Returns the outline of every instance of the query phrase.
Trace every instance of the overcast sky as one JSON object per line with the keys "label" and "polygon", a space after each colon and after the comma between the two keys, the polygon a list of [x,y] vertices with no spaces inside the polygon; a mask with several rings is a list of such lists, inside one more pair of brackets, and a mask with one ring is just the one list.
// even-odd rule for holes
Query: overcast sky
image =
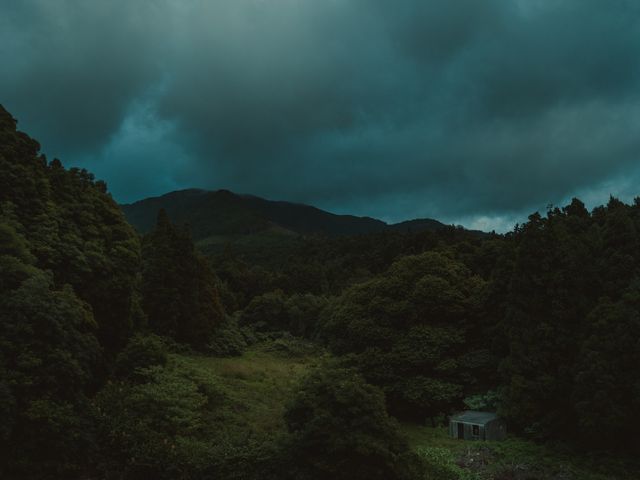
{"label": "overcast sky", "polygon": [[59,157],[65,165],[85,167],[107,182],[116,200],[127,202],[181,188],[223,188],[270,198],[310,203],[334,212],[369,215],[392,222],[421,216],[477,228],[507,230],[530,213],[579,195],[590,206],[605,202],[611,193],[628,201],[640,194],[640,3],[636,0],[27,0],[0,0],[0,101],[19,121],[19,126],[40,141],[48,158]]}

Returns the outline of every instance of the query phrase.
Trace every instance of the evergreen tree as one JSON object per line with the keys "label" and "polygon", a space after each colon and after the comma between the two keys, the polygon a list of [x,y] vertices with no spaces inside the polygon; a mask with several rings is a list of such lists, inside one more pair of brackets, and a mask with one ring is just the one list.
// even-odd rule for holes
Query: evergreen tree
{"label": "evergreen tree", "polygon": [[613,303],[608,299],[602,299],[587,318],[586,330],[575,368],[575,380],[572,399],[575,405],[579,431],[584,434],[582,440],[586,445],[599,446],[604,442],[609,447],[615,447],[620,450],[631,450],[639,454],[640,448],[635,440],[640,423],[637,413],[640,409],[640,376],[637,372],[637,368],[640,363],[640,292],[636,284],[632,289],[628,290],[621,301]]}
{"label": "evergreen tree", "polygon": [[171,224],[165,211],[160,210],[155,230],[144,237],[143,244],[142,293],[144,311],[148,318],[149,326],[156,334],[173,337],[176,341],[189,344],[196,348],[204,348],[211,339],[217,325],[221,323],[224,317],[218,294],[214,275],[206,259],[198,253],[186,228],[177,228]]}
{"label": "evergreen tree", "polygon": [[503,382],[501,411],[513,425],[539,437],[560,437],[580,443],[597,433],[599,439],[608,438],[612,444],[629,439],[638,426],[630,412],[637,408],[637,383],[631,366],[637,359],[637,310],[633,285],[640,274],[637,229],[640,224],[634,208],[612,198],[606,207],[597,207],[590,215],[579,200],[575,199],[564,209],[550,209],[545,217],[538,214],[532,215],[526,224],[517,228],[512,238],[515,245],[515,259],[506,300],[506,316],[502,323],[509,348],[508,354],[502,363]]}

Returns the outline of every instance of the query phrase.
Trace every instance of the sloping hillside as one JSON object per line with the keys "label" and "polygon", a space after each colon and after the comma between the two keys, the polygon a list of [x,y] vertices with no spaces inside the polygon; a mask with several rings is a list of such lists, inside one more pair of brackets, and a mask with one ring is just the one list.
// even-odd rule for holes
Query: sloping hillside
{"label": "sloping hillside", "polygon": [[239,195],[226,190],[211,191],[191,189],[168,193],[159,197],[150,198],[122,206],[128,220],[142,233],[146,233],[153,227],[157,213],[161,208],[165,209],[172,220],[177,223],[189,223],[195,240],[200,240],[219,235],[243,235],[277,231],[284,233],[309,234],[318,234],[330,236],[353,235],[393,231],[415,232],[443,228],[444,224],[432,219],[420,219],[393,225],[368,217],[360,217],[349,215],[338,215],[307,205],[281,201],[273,201],[249,195]]}

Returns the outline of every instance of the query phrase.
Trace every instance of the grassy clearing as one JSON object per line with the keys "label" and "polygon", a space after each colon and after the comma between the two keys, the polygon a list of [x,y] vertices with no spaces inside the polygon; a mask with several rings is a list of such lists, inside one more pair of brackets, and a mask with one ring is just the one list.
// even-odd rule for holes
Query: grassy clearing
{"label": "grassy clearing", "polygon": [[300,379],[315,365],[322,361],[322,353],[290,356],[271,351],[268,344],[255,346],[239,357],[227,358],[175,355],[174,360],[187,366],[202,383],[210,386],[209,397],[219,406],[214,410],[216,423],[232,431],[239,429],[252,432],[258,435],[269,434],[284,430],[283,413],[287,404],[293,396]]}
{"label": "grassy clearing", "polygon": [[502,442],[469,442],[450,438],[446,427],[434,428],[416,425],[404,424],[402,428],[412,447],[418,452],[441,463],[440,469],[448,474],[441,478],[471,480],[633,480],[640,478],[640,465],[599,455],[581,455],[558,446],[546,446],[513,436]]}
{"label": "grassy clearing", "polygon": [[[222,358],[194,355],[172,355],[172,361],[184,365],[197,379],[199,384],[203,385],[210,400],[216,407],[211,409],[211,424],[216,426],[220,437],[242,442],[246,439],[270,438],[285,431],[283,413],[288,403],[293,397],[300,380],[308,371],[326,358],[322,352],[295,354],[275,351],[272,344],[267,343],[255,346],[239,357]],[[513,436],[502,442],[468,442],[450,438],[446,427],[435,428],[412,424],[403,424],[402,429],[410,444],[433,468],[428,480],[640,480],[640,465],[597,455],[587,456],[577,454],[557,446],[545,446]]]}

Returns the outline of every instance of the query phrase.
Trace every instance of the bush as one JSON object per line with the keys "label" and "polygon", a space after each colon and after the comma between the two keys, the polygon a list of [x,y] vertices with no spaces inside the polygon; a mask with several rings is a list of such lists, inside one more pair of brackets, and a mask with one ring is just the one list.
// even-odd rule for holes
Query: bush
{"label": "bush", "polygon": [[275,339],[264,344],[263,350],[288,358],[297,358],[315,354],[318,354],[319,347],[315,344],[300,338],[294,337],[288,334],[284,334],[279,338]]}
{"label": "bush", "polygon": [[321,314],[328,302],[326,298],[309,294],[296,294],[287,298],[281,289],[254,297],[242,313],[242,324],[249,325],[258,332],[266,332],[287,331],[294,335],[311,338],[315,335]]}
{"label": "bush", "polygon": [[324,367],[314,372],[305,379],[295,399],[284,415],[291,437],[290,452],[294,478],[298,479],[373,480],[386,480],[416,478],[409,470],[412,464],[408,445],[400,434],[397,423],[388,416],[385,407],[384,394],[377,388],[368,384],[354,370],[332,367]]}
{"label": "bush", "polygon": [[206,413],[211,392],[204,392],[189,370],[176,364],[165,368],[157,365],[146,369],[137,369],[139,377],[145,381],[136,384],[125,382],[110,383],[96,396],[97,417],[100,433],[103,457],[100,468],[107,478],[141,479],[154,478],[160,479],[193,478],[209,465],[211,445],[204,430]]}
{"label": "bush", "polygon": [[167,362],[167,354],[166,347],[162,339],[158,336],[153,334],[149,335],[136,334],[128,343],[122,352],[119,353],[116,359],[115,367],[116,375],[121,378],[133,378],[139,375],[140,370],[155,366],[164,366]]}
{"label": "bush", "polygon": [[445,448],[431,447],[424,447],[417,450],[417,453],[421,461],[423,470],[423,478],[426,480],[472,480],[475,476],[471,473],[456,465],[450,451]]}
{"label": "bush", "polygon": [[229,357],[241,355],[247,346],[247,341],[243,332],[240,328],[236,317],[227,317],[216,329],[210,342],[207,346],[208,353],[218,357]]}

